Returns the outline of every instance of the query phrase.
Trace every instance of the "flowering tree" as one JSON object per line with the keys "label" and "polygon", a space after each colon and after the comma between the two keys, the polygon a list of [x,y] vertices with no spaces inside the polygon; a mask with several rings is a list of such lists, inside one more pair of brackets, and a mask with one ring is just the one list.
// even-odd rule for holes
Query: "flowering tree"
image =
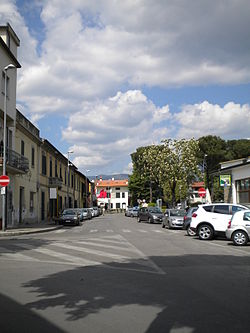
{"label": "flowering tree", "polygon": [[187,195],[187,192],[189,183],[200,173],[198,166],[197,159],[197,152],[199,148],[197,140],[191,139],[188,140],[184,139],[179,140],[173,139],[167,139],[163,140],[158,158],[159,174],[159,184],[163,187],[164,191],[165,198],[172,203],[172,207],[176,205],[176,194],[179,194],[179,198],[183,197],[184,199]]}

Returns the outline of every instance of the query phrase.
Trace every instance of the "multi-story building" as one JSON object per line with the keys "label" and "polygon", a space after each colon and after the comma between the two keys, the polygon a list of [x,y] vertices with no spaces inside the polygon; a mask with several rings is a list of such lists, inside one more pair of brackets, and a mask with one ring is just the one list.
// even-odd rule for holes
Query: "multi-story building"
{"label": "multi-story building", "polygon": [[[0,26],[0,70],[1,74],[0,109],[0,174],[3,174],[3,162],[6,161],[6,173],[10,179],[10,184],[5,188],[0,188],[4,195],[1,195],[0,208],[0,223],[3,215],[2,207],[4,203],[5,209],[5,226],[9,227],[20,224],[25,223],[43,222],[58,216],[63,209],[67,207],[79,207],[90,206],[92,202],[91,193],[91,184],[88,178],[84,175],[56,148],[47,139],[41,139],[39,129],[32,124],[23,114],[16,109],[16,72],[21,66],[17,60],[17,49],[20,44],[19,40],[15,33],[9,24],[5,26]],[[4,160],[4,142],[6,142],[6,157]]]}
{"label": "multi-story building", "polygon": [[99,179],[101,180],[96,181],[96,191],[97,201],[98,205],[103,206],[107,209],[126,209],[128,206],[128,180],[113,180],[115,179],[109,180],[105,180]]}
{"label": "multi-story building", "polygon": [[[5,218],[7,226],[12,226],[14,222],[16,211],[19,210],[15,208],[14,195],[16,192],[14,181],[15,177],[25,174],[29,171],[29,160],[17,151],[15,146],[16,124],[16,91],[17,69],[21,67],[17,59],[17,49],[20,44],[20,42],[17,36],[9,24],[5,26],[0,26],[0,69],[1,77],[0,110],[0,173],[3,174],[3,165],[5,160],[6,171],[5,173],[9,176],[10,182],[7,188],[1,190],[4,195],[1,195],[0,213],[2,217],[3,200],[5,200]],[[6,153],[4,160],[4,144]]]}

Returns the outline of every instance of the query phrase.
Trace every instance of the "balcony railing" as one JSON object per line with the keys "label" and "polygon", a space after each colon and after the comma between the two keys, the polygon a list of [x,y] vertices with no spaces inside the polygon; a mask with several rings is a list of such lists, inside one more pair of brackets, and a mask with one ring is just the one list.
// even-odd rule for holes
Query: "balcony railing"
{"label": "balcony railing", "polygon": [[[29,169],[29,162],[28,158],[25,157],[11,149],[7,147],[6,150],[6,167],[11,167],[17,170],[22,172],[27,173]],[[3,148],[4,147],[0,146],[0,164],[2,167],[3,163]]]}
{"label": "balcony railing", "polygon": [[56,187],[61,187],[63,182],[62,178],[54,177],[49,177],[49,186]]}

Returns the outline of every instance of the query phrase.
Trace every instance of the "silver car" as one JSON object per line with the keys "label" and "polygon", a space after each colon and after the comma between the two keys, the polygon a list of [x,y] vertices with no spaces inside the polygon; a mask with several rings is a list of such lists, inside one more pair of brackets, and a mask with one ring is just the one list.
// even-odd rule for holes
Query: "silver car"
{"label": "silver car", "polygon": [[232,218],[229,222],[228,227],[226,231],[226,235],[227,239],[232,240],[235,246],[242,246],[247,244],[250,240],[250,210],[242,210],[244,211],[239,211],[234,214]]}
{"label": "silver car", "polygon": [[165,215],[165,219],[163,219],[162,226],[163,228],[168,227],[169,229],[172,228],[182,228],[183,226],[185,213],[187,212],[183,209],[167,209],[164,214]]}

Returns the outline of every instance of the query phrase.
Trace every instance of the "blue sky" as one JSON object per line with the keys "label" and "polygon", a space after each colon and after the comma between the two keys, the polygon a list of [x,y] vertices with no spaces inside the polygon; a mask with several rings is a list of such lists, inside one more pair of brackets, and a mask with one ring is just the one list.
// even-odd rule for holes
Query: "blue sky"
{"label": "blue sky", "polygon": [[72,0],[69,7],[67,0],[2,0],[0,4],[0,24],[9,22],[22,42],[17,57],[23,67],[18,71],[17,106],[40,130],[41,136],[47,139],[63,153],[73,149],[72,161],[83,173],[89,168],[91,175],[127,172],[131,170],[130,155],[137,147],[159,142],[165,138],[198,138],[205,135],[217,135],[225,139],[250,138],[250,108],[249,104],[250,80],[250,44],[249,40],[250,22],[248,16],[250,4],[247,0],[210,1],[206,0],[199,1],[199,6],[195,1],[181,0],[177,2],[168,0],[81,0]]}

